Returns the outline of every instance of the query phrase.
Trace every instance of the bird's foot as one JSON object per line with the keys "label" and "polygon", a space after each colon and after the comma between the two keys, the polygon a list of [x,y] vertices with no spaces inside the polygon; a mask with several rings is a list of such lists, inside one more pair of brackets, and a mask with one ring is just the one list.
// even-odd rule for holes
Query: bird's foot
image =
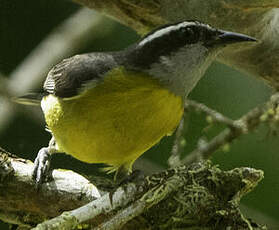
{"label": "bird's foot", "polygon": [[144,179],[144,174],[142,170],[137,170],[139,169],[132,171],[132,173],[128,175],[124,176],[126,177],[121,178],[121,180],[117,183],[118,187],[128,184],[128,183],[140,181]]}
{"label": "bird's foot", "polygon": [[52,179],[50,167],[50,163],[51,155],[49,152],[49,148],[47,147],[43,147],[45,148],[41,148],[38,153],[34,163],[34,168],[32,174],[32,178],[35,180],[36,186],[38,189],[42,183],[48,181]]}
{"label": "bird's foot", "polygon": [[111,205],[113,205],[113,196],[116,191],[119,187],[123,187],[124,191],[127,192],[126,187],[127,184],[130,183],[135,182],[135,183],[139,181],[143,181],[144,177],[144,175],[143,171],[139,170],[133,170],[132,173],[121,178],[117,178],[118,181],[116,182],[114,187],[109,193],[109,197]]}

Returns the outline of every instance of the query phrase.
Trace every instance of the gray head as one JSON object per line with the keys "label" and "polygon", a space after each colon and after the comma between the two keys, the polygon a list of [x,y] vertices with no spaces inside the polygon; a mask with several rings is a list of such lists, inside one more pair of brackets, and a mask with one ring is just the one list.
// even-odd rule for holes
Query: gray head
{"label": "gray head", "polygon": [[133,69],[144,71],[153,77],[158,79],[175,94],[186,97],[202,76],[208,67],[222,48],[233,43],[251,41],[257,41],[255,39],[245,35],[216,29],[208,25],[195,21],[183,21],[173,24],[169,24],[158,28],[145,36],[136,44],[134,46],[127,50],[128,66]]}

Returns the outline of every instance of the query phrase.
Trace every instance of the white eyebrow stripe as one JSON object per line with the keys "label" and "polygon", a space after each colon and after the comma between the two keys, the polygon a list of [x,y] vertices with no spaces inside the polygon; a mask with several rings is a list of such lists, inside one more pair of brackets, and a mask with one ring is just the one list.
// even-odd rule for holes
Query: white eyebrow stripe
{"label": "white eyebrow stripe", "polygon": [[171,31],[177,30],[183,27],[191,25],[196,25],[196,22],[189,22],[185,21],[175,25],[169,26],[159,30],[151,34],[142,40],[139,44],[139,46],[142,46],[148,42],[161,36],[166,33],[169,33]]}

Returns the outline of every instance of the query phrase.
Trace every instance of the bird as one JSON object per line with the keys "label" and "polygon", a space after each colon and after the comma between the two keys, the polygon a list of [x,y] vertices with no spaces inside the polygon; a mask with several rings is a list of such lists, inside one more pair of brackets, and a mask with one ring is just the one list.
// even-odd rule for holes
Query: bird
{"label": "bird", "polygon": [[177,127],[184,113],[184,103],[190,93],[204,74],[206,70],[225,46],[241,42],[256,42],[255,38],[243,34],[217,29],[207,24],[194,20],[185,20],[160,26],[144,36],[137,42],[120,51],[108,52],[96,52],[76,55],[72,57],[64,59],[50,70],[43,85],[43,95],[22,96],[18,101],[25,102],[40,102],[45,119],[47,127],[52,136],[48,146],[40,149],[36,158],[33,173],[33,177],[38,185],[44,181],[49,170],[51,155],[55,153],[64,152],[83,162],[92,163],[103,163],[109,166],[103,169],[109,173],[115,172],[115,175],[126,175],[132,172],[132,166],[136,159],[166,136],[171,135]]}

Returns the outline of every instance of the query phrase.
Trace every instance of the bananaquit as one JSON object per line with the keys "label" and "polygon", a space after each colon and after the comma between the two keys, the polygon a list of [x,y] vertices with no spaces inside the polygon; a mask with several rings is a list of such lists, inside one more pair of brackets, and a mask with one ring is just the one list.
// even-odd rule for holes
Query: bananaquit
{"label": "bananaquit", "polygon": [[156,29],[131,46],[121,51],[115,52],[93,53],[78,55],[64,60],[52,68],[48,74],[43,86],[45,93],[41,101],[41,105],[47,125],[53,137],[48,146],[40,150],[36,159],[33,175],[37,183],[41,183],[48,169],[51,153],[64,152],[82,161],[90,163],[104,163],[108,165],[107,171],[119,173],[130,173],[133,164],[137,158],[167,135],[171,135],[179,124],[184,112],[183,103],[221,49],[229,44],[250,41],[256,41],[256,39],[242,34],[224,31],[196,21],[183,21],[177,23],[165,25]]}

